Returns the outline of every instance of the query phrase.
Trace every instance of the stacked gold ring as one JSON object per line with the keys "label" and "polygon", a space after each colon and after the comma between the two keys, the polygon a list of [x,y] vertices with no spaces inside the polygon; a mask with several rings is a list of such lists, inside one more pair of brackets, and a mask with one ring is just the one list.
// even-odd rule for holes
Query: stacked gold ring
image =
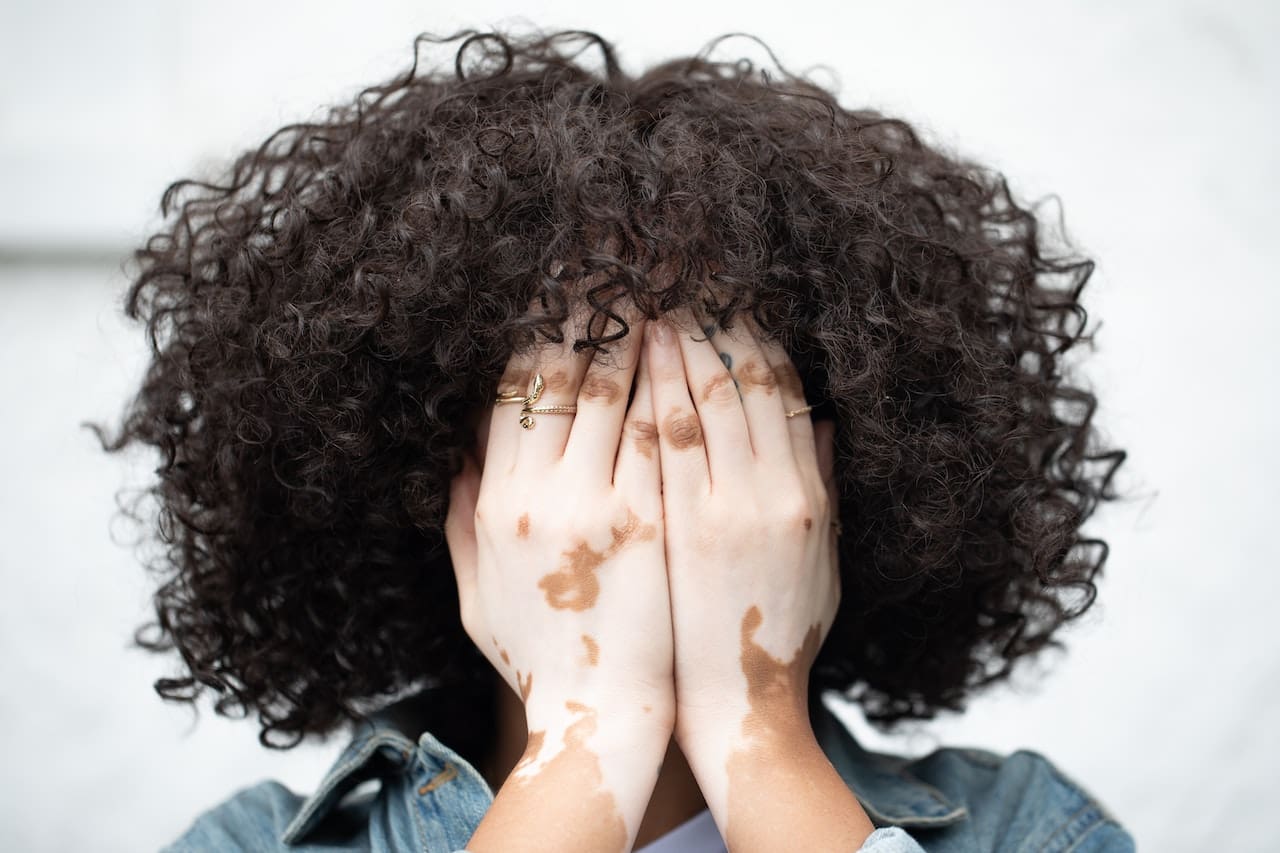
{"label": "stacked gold ring", "polygon": [[[520,425],[525,429],[532,429],[535,424],[533,414],[576,414],[576,405],[561,405],[537,407],[533,405],[539,398],[545,386],[545,382],[540,372],[534,375],[533,390],[527,395],[522,395],[518,392],[508,392],[495,397],[495,405],[507,403],[521,403]],[[811,404],[803,407],[785,412],[785,417],[789,418],[812,411],[815,407]]]}
{"label": "stacked gold ring", "polygon": [[522,404],[519,421],[522,428],[528,430],[535,426],[534,414],[576,414],[576,405],[557,405],[537,407],[533,405],[540,397],[545,385],[544,377],[540,372],[535,374],[532,389],[528,395],[520,395],[517,391],[498,395],[495,399],[495,404],[510,403],[518,402]]}

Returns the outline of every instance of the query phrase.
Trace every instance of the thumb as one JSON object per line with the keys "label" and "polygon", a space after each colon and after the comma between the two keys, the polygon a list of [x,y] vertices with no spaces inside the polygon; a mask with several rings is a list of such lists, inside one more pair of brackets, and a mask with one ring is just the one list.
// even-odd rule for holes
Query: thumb
{"label": "thumb", "polygon": [[831,524],[828,541],[832,550],[829,554],[833,592],[823,636],[829,631],[834,622],[842,594],[842,583],[839,568],[839,547],[838,540],[841,535],[839,493],[834,471],[834,449],[835,421],[824,419],[814,423],[814,433],[818,469],[827,492]]}
{"label": "thumb", "polygon": [[464,626],[468,625],[475,597],[477,569],[477,551],[475,521],[476,506],[480,487],[480,470],[470,451],[463,451],[463,468],[451,481],[448,513],[444,525],[444,531],[456,579],[459,598],[459,608]]}
{"label": "thumb", "polygon": [[814,422],[814,433],[818,470],[828,494],[829,505],[833,521],[838,521],[839,504],[838,493],[834,471],[834,447],[835,421],[826,419]]}

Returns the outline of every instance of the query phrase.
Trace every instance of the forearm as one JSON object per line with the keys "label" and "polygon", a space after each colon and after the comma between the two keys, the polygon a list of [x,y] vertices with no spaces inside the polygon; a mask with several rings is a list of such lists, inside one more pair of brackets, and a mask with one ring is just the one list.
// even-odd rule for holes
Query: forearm
{"label": "forearm", "polygon": [[809,726],[794,721],[774,727],[756,727],[748,739],[740,726],[720,726],[706,737],[688,736],[682,747],[730,853],[750,853],[790,849],[828,853],[854,853],[875,828],[860,804],[827,759]]}
{"label": "forearm", "polygon": [[648,804],[670,737],[670,727],[624,715],[606,716],[577,703],[566,703],[571,714],[542,728],[532,726],[526,751],[498,792],[465,849],[471,853],[505,853],[512,850],[554,853],[624,853],[630,851]]}

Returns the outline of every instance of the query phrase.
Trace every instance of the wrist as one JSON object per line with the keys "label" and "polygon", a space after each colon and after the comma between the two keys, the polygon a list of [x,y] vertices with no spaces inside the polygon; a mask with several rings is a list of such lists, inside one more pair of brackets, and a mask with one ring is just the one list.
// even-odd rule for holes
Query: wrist
{"label": "wrist", "polygon": [[670,725],[635,707],[565,700],[558,711],[554,706],[534,706],[527,709],[530,734],[526,749],[498,791],[492,805],[466,847],[479,853],[517,849],[553,849],[570,853],[580,851],[629,850],[633,845],[670,740]]}
{"label": "wrist", "polygon": [[634,746],[659,741],[664,747],[673,735],[676,719],[674,702],[655,700],[640,702],[620,702],[604,697],[581,696],[552,703],[529,704],[525,709],[526,727],[530,734],[552,730],[563,730],[585,716],[591,717],[595,740],[603,745],[617,744]]}
{"label": "wrist", "polygon": [[725,738],[709,728],[682,728],[679,743],[729,849],[743,853],[789,849],[858,850],[875,826],[827,757],[806,717],[802,724],[794,718],[751,720],[749,715]]}
{"label": "wrist", "polygon": [[781,761],[791,761],[788,755],[802,748],[810,754],[821,749],[805,709],[799,704],[784,710],[774,706],[773,713],[763,713],[763,709],[753,709],[744,702],[740,704],[725,701],[720,708],[690,712],[684,708],[680,708],[673,730],[673,737],[695,771],[700,764],[710,769],[721,768],[733,753],[748,750],[777,757]]}

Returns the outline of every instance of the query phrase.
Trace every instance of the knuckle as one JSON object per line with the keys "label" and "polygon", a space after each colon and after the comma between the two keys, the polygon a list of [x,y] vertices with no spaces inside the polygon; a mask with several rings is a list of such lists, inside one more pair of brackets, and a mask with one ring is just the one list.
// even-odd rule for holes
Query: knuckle
{"label": "knuckle", "polygon": [[459,619],[465,633],[474,641],[481,632],[480,615],[476,612],[475,595],[459,594]]}
{"label": "knuckle", "polygon": [[646,456],[658,444],[658,428],[653,422],[639,418],[632,418],[625,423],[625,432],[629,437]]}
{"label": "knuckle", "polygon": [[701,401],[717,404],[725,404],[738,401],[738,392],[732,376],[726,370],[714,375],[705,382],[701,390]]}
{"label": "knuckle", "polygon": [[544,387],[543,392],[543,396],[562,396],[565,391],[570,390],[570,376],[567,370],[561,369],[556,369],[543,374]]}
{"label": "knuckle", "polygon": [[495,504],[493,498],[478,500],[473,512],[473,522],[477,531],[484,529],[492,529],[494,524],[499,524],[506,514],[503,507]]}
{"label": "knuckle", "polygon": [[794,401],[801,401],[805,398],[803,383],[795,367],[790,360],[773,363],[773,369],[779,386],[785,395]]}
{"label": "knuckle", "polygon": [[498,389],[499,393],[510,392],[525,393],[532,374],[529,366],[512,359],[505,368],[500,378]]}
{"label": "knuckle", "polygon": [[686,449],[703,445],[703,441],[700,421],[696,413],[682,410],[676,410],[669,414],[663,421],[659,434],[675,449]]}
{"label": "knuckle", "polygon": [[777,503],[775,513],[780,523],[788,530],[806,530],[812,527],[816,517],[815,510],[803,495],[780,499]]}
{"label": "knuckle", "polygon": [[621,385],[607,376],[596,373],[588,373],[583,382],[579,392],[580,401],[591,403],[602,403],[608,405],[615,403],[620,399],[622,391]]}
{"label": "knuckle", "polygon": [[739,383],[745,389],[762,390],[768,393],[774,392],[778,385],[778,377],[771,365],[754,358],[749,358],[739,366]]}

